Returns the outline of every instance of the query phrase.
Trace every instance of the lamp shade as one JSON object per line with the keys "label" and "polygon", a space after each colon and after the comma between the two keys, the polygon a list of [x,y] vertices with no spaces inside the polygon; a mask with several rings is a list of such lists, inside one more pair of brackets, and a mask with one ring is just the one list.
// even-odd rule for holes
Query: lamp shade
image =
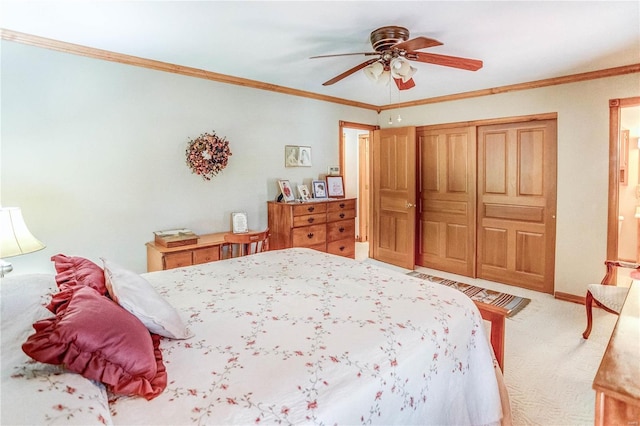
{"label": "lamp shade", "polygon": [[388,84],[389,80],[390,73],[384,69],[384,65],[380,62],[375,62],[367,66],[363,70],[363,71],[367,77],[371,80],[380,84]]}
{"label": "lamp shade", "polygon": [[33,252],[43,249],[46,246],[32,235],[24,221],[20,208],[14,207],[4,207],[0,209],[0,258],[5,258]]}
{"label": "lamp shade", "polygon": [[377,83],[379,85],[384,85],[384,86],[388,85],[391,79],[391,76],[390,71],[386,70],[385,69],[379,77]]}
{"label": "lamp shade", "polygon": [[393,78],[397,78],[402,79],[403,82],[410,80],[417,70],[417,69],[411,66],[408,60],[398,57],[391,60],[390,67],[391,75]]}
{"label": "lamp shade", "polygon": [[378,62],[374,62],[374,63],[367,66],[363,69],[363,71],[367,77],[373,81],[377,81],[380,76],[384,70],[384,67],[382,63]]}

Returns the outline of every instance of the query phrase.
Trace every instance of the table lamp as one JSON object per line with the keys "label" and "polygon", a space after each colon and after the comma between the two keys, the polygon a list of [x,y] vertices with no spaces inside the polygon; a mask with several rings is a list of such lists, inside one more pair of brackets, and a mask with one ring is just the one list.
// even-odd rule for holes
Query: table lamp
{"label": "table lamp", "polygon": [[4,277],[4,274],[12,271],[13,267],[10,263],[3,260],[5,258],[11,257],[34,252],[45,248],[45,245],[32,235],[24,221],[20,208],[14,207],[0,207],[0,277]]}

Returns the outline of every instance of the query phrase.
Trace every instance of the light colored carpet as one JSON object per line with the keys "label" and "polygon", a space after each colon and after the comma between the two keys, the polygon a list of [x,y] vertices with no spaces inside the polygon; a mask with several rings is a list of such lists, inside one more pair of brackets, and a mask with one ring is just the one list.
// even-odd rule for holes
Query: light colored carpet
{"label": "light colored carpet", "polygon": [[[554,425],[563,426],[594,425],[595,393],[592,388],[592,382],[618,316],[594,308],[594,326],[590,337],[586,341],[580,337],[586,325],[585,309],[583,305],[557,300],[551,295],[482,280],[478,280],[424,268],[417,268],[418,271],[528,298],[532,301],[518,314],[506,320],[504,379],[510,396],[514,425]],[[406,270],[367,259],[368,262],[405,272]],[[366,250],[360,247],[361,260],[366,259]]]}
{"label": "light colored carpet", "polygon": [[594,310],[594,328],[589,339],[585,341],[581,336],[586,324],[585,309],[582,305],[556,300],[550,294],[530,294],[531,303],[517,315],[506,320],[504,379],[510,395],[514,425],[594,425],[595,392],[592,388],[592,382],[614,326],[617,316],[605,312],[599,309]]}

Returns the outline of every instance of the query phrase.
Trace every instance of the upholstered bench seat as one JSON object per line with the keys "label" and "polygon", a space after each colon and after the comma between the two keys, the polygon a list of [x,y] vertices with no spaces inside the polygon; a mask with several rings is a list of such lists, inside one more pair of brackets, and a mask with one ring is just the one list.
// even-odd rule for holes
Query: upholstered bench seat
{"label": "upholstered bench seat", "polygon": [[640,264],[620,261],[605,260],[606,274],[601,283],[601,284],[588,284],[585,300],[587,319],[587,326],[583,334],[583,339],[588,339],[592,328],[592,307],[593,303],[608,312],[619,315],[628,293],[629,287],[616,285],[616,268],[625,268],[631,270],[629,275],[632,280],[640,280]]}
{"label": "upholstered bench seat", "polygon": [[589,284],[587,289],[598,302],[619,314],[629,289],[626,287],[620,287],[612,285],[594,284]]}

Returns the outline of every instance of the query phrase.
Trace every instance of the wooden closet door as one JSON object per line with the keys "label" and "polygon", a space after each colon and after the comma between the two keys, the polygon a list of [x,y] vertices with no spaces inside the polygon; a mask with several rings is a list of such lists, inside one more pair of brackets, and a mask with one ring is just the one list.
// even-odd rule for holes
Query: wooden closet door
{"label": "wooden closet door", "polygon": [[554,284],[555,248],[556,181],[557,171],[556,120],[544,120],[500,125],[480,126],[478,130],[478,236],[477,253],[478,277],[553,294]]}
{"label": "wooden closet door", "polygon": [[418,238],[416,258],[417,265],[471,277],[475,277],[476,238],[476,128],[472,127],[426,130],[419,130],[417,134],[419,157],[419,184]]}
{"label": "wooden closet door", "polygon": [[372,143],[372,163],[371,174],[373,187],[371,192],[372,200],[372,233],[370,243],[370,252],[372,257],[377,260],[413,270],[415,266],[416,178],[416,127],[375,130]]}

